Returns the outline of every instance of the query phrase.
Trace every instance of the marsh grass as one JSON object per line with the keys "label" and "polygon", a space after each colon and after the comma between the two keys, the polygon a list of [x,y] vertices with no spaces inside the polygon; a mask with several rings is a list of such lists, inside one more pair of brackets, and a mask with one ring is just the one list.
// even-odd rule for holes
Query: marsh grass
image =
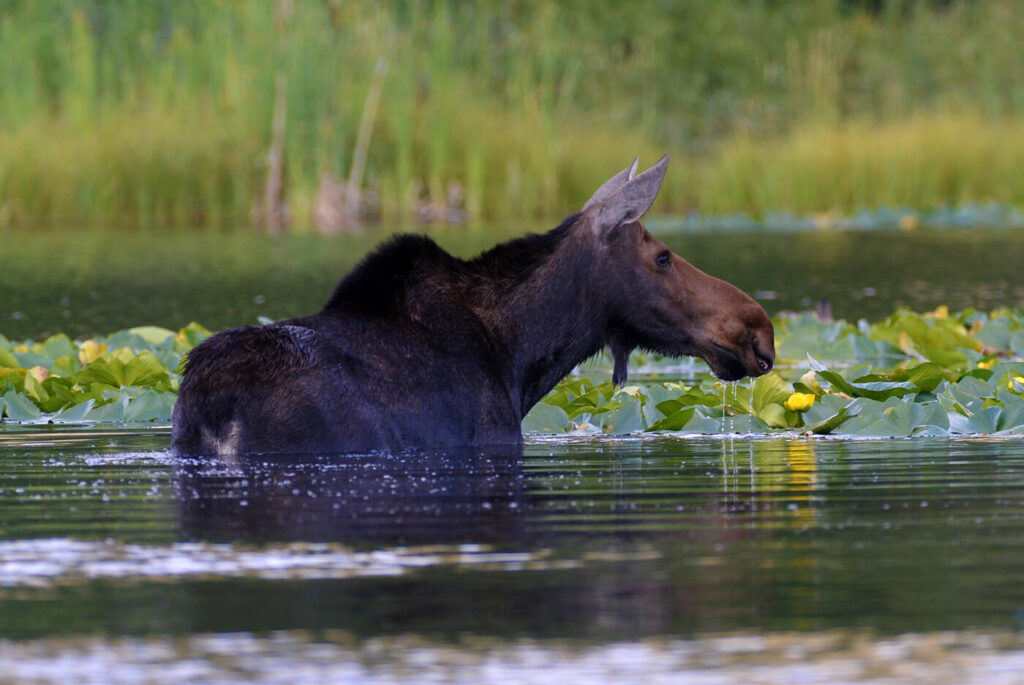
{"label": "marsh grass", "polygon": [[727,212],[740,208],[755,215],[776,209],[801,213],[854,210],[878,206],[923,208],[993,201],[1020,204],[1024,201],[1024,180],[1018,170],[1024,169],[1024,121],[1017,119],[994,120],[975,114],[936,114],[915,116],[906,120],[879,124],[853,122],[828,126],[813,125],[776,139],[758,140],[742,135],[722,143],[696,176],[700,181],[692,202],[706,212]]}
{"label": "marsh grass", "polygon": [[174,116],[158,112],[120,113],[105,118],[87,132],[61,121],[45,120],[24,125],[15,137],[0,136],[0,175],[6,192],[0,222],[18,225],[53,224],[69,221],[90,224],[138,226],[226,225],[246,215],[255,183],[260,151],[251,143],[237,139],[215,120],[201,120],[190,125]]}
{"label": "marsh grass", "polygon": [[628,7],[523,0],[515,3],[409,2],[302,2],[286,13],[278,3],[250,0],[227,3],[109,3],[74,0],[0,4],[0,227],[62,224],[226,226],[249,222],[258,205],[266,168],[276,78],[287,79],[285,174],[292,225],[306,226],[323,173],[349,173],[360,120],[376,64],[383,56],[390,63],[369,144],[364,187],[378,197],[383,219],[407,220],[417,202],[444,203],[451,184],[462,186],[469,218],[509,220],[559,216],[582,202],[596,185],[639,153],[646,164],[668,149],[675,155],[660,205],[663,209],[761,213],[772,208],[814,212],[893,204],[921,207],[968,201],[1024,202],[1019,173],[1024,146],[1019,116],[1024,112],[1024,57],[1017,47],[1024,6],[1009,0],[975,3],[900,2],[876,14],[861,14],[856,3],[717,2],[668,4],[639,0]]}

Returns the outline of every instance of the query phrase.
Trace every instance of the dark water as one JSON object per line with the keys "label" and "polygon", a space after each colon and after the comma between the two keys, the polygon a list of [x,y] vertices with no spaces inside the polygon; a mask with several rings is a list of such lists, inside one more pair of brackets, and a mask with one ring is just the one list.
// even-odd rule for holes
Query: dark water
{"label": "dark water", "polygon": [[690,637],[708,633],[871,629],[882,634],[977,630],[1014,631],[1024,627],[1024,441],[1012,440],[842,442],[817,440],[678,438],[531,442],[521,455],[489,451],[213,464],[180,462],[166,454],[167,431],[144,432],[9,432],[0,436],[3,464],[0,470],[0,636],[22,640],[72,634],[127,636],[237,632],[342,630],[360,640],[414,634],[444,643],[464,635],[611,642],[658,636]]}
{"label": "dark water", "polygon": [[[278,319],[319,310],[342,275],[386,234],[323,237],[311,235],[274,239],[254,233],[196,233],[8,232],[0,258],[0,332],[10,339],[41,338],[60,330],[74,336],[105,334],[127,327],[150,323],[176,329],[195,319],[213,329],[251,323],[260,315]],[[901,232],[861,231],[780,234],[666,235],[662,237],[679,253],[704,270],[728,280],[758,297],[770,312],[812,308],[822,297],[830,300],[836,317],[877,319],[904,305],[923,311],[944,303],[953,308],[1019,305],[1024,301],[1024,285],[1016,256],[1024,253],[1024,230],[973,230]],[[470,257],[501,239],[547,226],[529,226],[485,232],[462,228],[434,232],[439,242],[460,256]]]}

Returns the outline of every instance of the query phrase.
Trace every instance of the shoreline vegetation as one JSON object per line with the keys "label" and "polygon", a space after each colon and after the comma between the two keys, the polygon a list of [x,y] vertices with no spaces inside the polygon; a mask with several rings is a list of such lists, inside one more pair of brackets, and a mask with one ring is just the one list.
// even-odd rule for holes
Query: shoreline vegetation
{"label": "shoreline vegetation", "polygon": [[[852,437],[942,437],[985,434],[1007,436],[1024,435],[1024,309],[950,311],[944,305],[931,312],[919,313],[903,309],[876,323],[822,320],[809,313],[775,317],[777,369],[752,381],[721,383],[697,359],[676,360],[634,353],[630,363],[634,380],[624,387],[612,386],[609,355],[600,355],[584,363],[537,404],[522,421],[526,434],[618,435],[657,432],[716,435],[728,434],[841,435]],[[0,334],[0,429],[22,425],[169,424],[185,358],[191,349],[211,333],[195,322],[177,332],[150,325],[119,331],[108,336],[76,341],[61,333],[40,341],[11,342]]]}
{"label": "shoreline vegetation", "polygon": [[531,0],[509,3],[412,2],[130,2],[112,6],[99,0],[13,1],[0,4],[0,228],[39,228],[56,225],[160,227],[263,225],[278,230],[340,230],[375,221],[438,223],[560,216],[584,200],[590,187],[638,155],[651,162],[668,150],[674,159],[658,208],[664,213],[852,215],[865,206],[922,209],[989,203],[1024,207],[1024,84],[1024,56],[1018,48],[1024,5],[1010,0],[782,3],[766,2],[665,3],[643,0],[624,6]]}

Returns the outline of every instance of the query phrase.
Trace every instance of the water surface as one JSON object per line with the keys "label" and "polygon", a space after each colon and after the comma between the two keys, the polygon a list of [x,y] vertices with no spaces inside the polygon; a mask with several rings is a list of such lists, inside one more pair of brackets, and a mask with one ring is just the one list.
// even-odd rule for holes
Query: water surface
{"label": "water surface", "polygon": [[[286,459],[248,459],[234,463],[181,461],[167,454],[168,431],[34,430],[3,432],[0,474],[0,653],[45,663],[38,653],[74,654],[83,649],[116,659],[182,665],[183,650],[199,653],[221,639],[242,644],[272,673],[289,671],[297,654],[326,649],[325,664],[348,665],[369,679],[402,672],[405,660],[381,655],[382,671],[364,670],[370,653],[414,640],[436,675],[460,659],[479,671],[489,658],[513,675],[533,659],[559,669],[611,667],[620,649],[633,674],[711,668],[692,651],[720,635],[747,639],[742,664],[728,651],[710,672],[721,675],[747,664],[778,668],[774,681],[797,676],[783,655],[825,641],[834,667],[858,643],[864,658],[893,659],[883,644],[920,641],[949,662],[971,641],[988,641],[970,654],[998,666],[1021,662],[1017,633],[1024,625],[1024,440],[834,440],[653,437],[532,440],[521,453],[489,451]],[[920,646],[904,647],[903,665],[922,659]]]}
{"label": "water surface", "polygon": [[[301,235],[272,238],[254,232],[200,233],[19,232],[6,234],[0,279],[0,332],[10,339],[41,338],[59,331],[74,336],[105,335],[122,328],[151,323],[176,330],[194,319],[213,329],[254,323],[259,315],[277,319],[317,312],[339,280],[365,252],[391,232],[385,228],[375,233],[333,236]],[[770,313],[813,308],[823,298],[829,300],[835,317],[878,319],[902,305],[925,311],[944,303],[954,309],[972,306],[984,309],[1024,304],[1024,282],[1020,278],[1018,261],[1006,256],[1024,254],[1024,229],[970,230],[844,231],[661,236],[672,248],[703,270],[728,280],[758,298]],[[465,228],[434,230],[435,239],[459,256],[471,257],[502,239],[549,226],[533,225],[481,230]]]}

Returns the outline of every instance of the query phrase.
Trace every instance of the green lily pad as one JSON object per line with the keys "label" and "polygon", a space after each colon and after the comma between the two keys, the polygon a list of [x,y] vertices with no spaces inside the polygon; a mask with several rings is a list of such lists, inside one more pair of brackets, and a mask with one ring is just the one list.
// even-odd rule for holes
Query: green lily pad
{"label": "green lily pad", "polygon": [[94,399],[89,399],[79,404],[66,407],[58,411],[51,417],[51,421],[58,423],[75,423],[83,421],[92,409],[95,403]]}
{"label": "green lily pad", "polygon": [[691,407],[686,407],[678,409],[659,421],[650,426],[649,431],[678,431],[688,424],[695,414],[695,408]]}
{"label": "green lily pad", "polygon": [[0,347],[0,367],[11,368],[22,368],[17,358],[7,349]]}
{"label": "green lily pad", "polygon": [[884,402],[863,399],[860,413],[841,426],[841,433],[848,433],[863,437],[910,437],[920,423],[923,412],[921,406],[912,402],[905,402],[898,398],[891,398]]}
{"label": "green lily pad", "polygon": [[989,434],[997,432],[1003,408],[999,406],[991,406],[980,410],[967,417],[954,412],[949,414],[949,424],[951,432],[965,434]]}
{"label": "green lily pad", "polygon": [[527,413],[522,422],[522,430],[526,433],[564,433],[570,429],[569,417],[562,408],[545,402],[539,402]]}
{"label": "green lily pad", "polygon": [[643,415],[641,409],[641,402],[637,400],[612,410],[593,415],[591,421],[595,425],[600,426],[604,432],[615,434],[627,434],[643,430],[645,426]]}
{"label": "green lily pad", "polygon": [[3,396],[6,414],[8,419],[15,422],[32,421],[42,418],[42,411],[27,397],[24,394],[13,391],[8,391]]}

